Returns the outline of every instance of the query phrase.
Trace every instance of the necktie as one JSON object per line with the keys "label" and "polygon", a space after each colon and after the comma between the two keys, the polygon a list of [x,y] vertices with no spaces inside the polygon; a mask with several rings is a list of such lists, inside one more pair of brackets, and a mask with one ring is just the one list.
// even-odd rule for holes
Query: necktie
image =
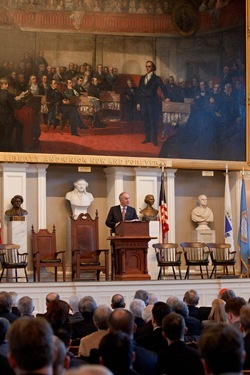
{"label": "necktie", "polygon": [[123,207],[122,212],[122,221],[125,221],[126,209],[127,208]]}

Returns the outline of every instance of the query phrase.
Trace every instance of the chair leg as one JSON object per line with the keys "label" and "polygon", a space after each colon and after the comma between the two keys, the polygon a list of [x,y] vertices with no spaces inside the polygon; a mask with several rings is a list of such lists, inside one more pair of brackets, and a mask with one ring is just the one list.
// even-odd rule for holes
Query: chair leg
{"label": "chair leg", "polygon": [[176,280],[176,275],[174,267],[172,267],[175,280]]}
{"label": "chair leg", "polygon": [[17,269],[15,269],[15,276],[16,282],[18,282]]}
{"label": "chair leg", "polygon": [[235,266],[233,264],[233,274],[235,277]]}
{"label": "chair leg", "polygon": [[26,268],[24,270],[27,283],[28,282],[29,282]]}
{"label": "chair leg", "polygon": [[160,267],[158,275],[158,280],[162,279],[161,278],[161,273],[162,267]]}
{"label": "chair leg", "polygon": [[215,270],[215,266],[214,266],[211,273],[210,278],[211,279]]}
{"label": "chair leg", "polygon": [[179,271],[179,276],[181,280],[182,278],[181,271],[180,267],[178,267]]}
{"label": "chair leg", "polygon": [[189,267],[188,265],[187,270],[185,275],[185,279],[189,279]]}
{"label": "chair leg", "polygon": [[200,271],[201,277],[203,280],[203,275],[202,266],[200,266]]}
{"label": "chair leg", "polygon": [[208,266],[206,264],[206,267],[207,279],[209,279]]}
{"label": "chair leg", "polygon": [[4,273],[4,269],[3,267],[0,278],[0,283],[2,281],[3,273]]}

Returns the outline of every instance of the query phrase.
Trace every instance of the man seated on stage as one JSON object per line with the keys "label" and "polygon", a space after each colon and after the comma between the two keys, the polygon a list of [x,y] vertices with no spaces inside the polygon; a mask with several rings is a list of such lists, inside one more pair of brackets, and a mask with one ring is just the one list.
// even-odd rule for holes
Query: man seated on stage
{"label": "man seated on stage", "polygon": [[130,206],[129,205],[130,198],[128,193],[124,192],[121,192],[119,196],[120,205],[115,206],[111,207],[106,220],[105,224],[114,232],[116,227],[121,221],[125,221],[138,220],[138,217],[135,208],[134,208]]}
{"label": "man seated on stage", "polygon": [[[62,116],[62,122],[64,123],[65,120],[69,119],[70,123],[71,130],[71,134],[75,136],[79,136],[78,131],[77,133],[77,128],[83,129],[87,128],[83,123],[79,114],[76,107],[70,104],[70,100],[64,97],[62,93],[57,89],[57,83],[55,79],[53,79],[50,86],[51,86],[47,93],[48,108],[49,112],[48,113],[48,126],[47,131],[52,123],[55,130],[57,123],[56,114],[61,112]],[[61,133],[63,128],[63,123],[61,126]]]}

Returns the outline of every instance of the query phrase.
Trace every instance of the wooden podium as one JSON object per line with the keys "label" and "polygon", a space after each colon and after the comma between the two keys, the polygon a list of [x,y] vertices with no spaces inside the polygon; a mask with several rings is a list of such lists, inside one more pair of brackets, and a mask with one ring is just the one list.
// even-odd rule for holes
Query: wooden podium
{"label": "wooden podium", "polygon": [[112,246],[112,257],[113,269],[112,271],[114,280],[147,280],[152,279],[148,273],[147,259],[148,247],[148,242],[153,238],[149,236],[149,222],[131,221],[132,222],[126,221],[120,223],[116,228],[115,235],[108,238],[111,242]]}

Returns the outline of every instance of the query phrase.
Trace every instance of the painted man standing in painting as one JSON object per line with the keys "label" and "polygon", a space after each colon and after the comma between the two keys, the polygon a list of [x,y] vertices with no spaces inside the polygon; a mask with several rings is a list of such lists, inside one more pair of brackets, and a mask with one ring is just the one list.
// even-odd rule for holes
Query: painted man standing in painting
{"label": "painted man standing in painting", "polygon": [[160,112],[159,103],[157,91],[160,86],[165,98],[167,98],[167,91],[165,86],[163,82],[160,77],[155,74],[156,68],[155,64],[151,61],[146,61],[146,75],[142,76],[139,83],[138,92],[138,99],[137,110],[141,110],[144,122],[145,132],[145,140],[142,142],[143,144],[151,142],[156,146],[158,145],[157,138],[158,131],[159,113]]}

